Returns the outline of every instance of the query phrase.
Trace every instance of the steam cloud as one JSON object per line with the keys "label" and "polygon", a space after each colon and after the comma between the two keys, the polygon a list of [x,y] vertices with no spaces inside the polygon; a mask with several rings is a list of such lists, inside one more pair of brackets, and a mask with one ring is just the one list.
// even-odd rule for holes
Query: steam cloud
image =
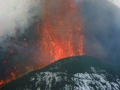
{"label": "steam cloud", "polygon": [[6,49],[7,45],[11,42],[9,42],[9,38],[12,37],[16,36],[17,31],[20,34],[24,33],[24,32],[29,26],[35,22],[36,22],[41,18],[42,18],[43,5],[44,5],[42,0],[0,0],[1,1],[0,6],[0,45],[1,47],[5,47]]}

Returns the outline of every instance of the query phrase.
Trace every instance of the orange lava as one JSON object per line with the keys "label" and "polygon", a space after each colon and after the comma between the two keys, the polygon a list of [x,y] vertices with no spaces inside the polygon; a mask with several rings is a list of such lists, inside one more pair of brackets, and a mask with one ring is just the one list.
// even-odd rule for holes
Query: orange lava
{"label": "orange lava", "polygon": [[42,59],[43,61],[41,62],[50,64],[49,63],[53,62],[62,58],[79,55],[83,55],[83,39],[84,37],[82,33],[83,23],[82,25],[81,20],[82,16],[81,18],[80,11],[78,14],[77,8],[75,4],[74,0],[48,0],[45,4],[44,16],[42,28],[42,35],[39,37],[42,39],[40,45],[40,46],[42,53],[40,56],[40,60]]}
{"label": "orange lava", "polygon": [[[73,56],[82,55],[84,54],[84,50],[83,43],[84,35],[82,34],[82,30],[83,26],[81,12],[79,12],[77,11],[77,7],[75,4],[74,0],[46,0],[45,5],[44,12],[42,28],[40,24],[37,25],[38,31],[40,34],[39,42],[35,45],[35,49],[36,48],[38,48],[39,54],[40,55],[35,57],[37,58],[31,59],[28,61],[40,60],[38,61],[37,61],[36,65],[33,65],[30,61],[24,68],[26,69],[21,68],[22,64],[21,62],[19,65],[14,66],[14,70],[9,70],[10,73],[11,71],[10,75],[7,75],[8,70],[7,72],[6,70],[6,76],[10,76],[4,80],[0,80],[0,88],[7,83],[17,78],[28,70],[28,72],[37,69],[39,69],[62,58]],[[4,64],[9,61],[6,61],[9,56],[15,51],[11,50],[10,50],[7,55],[4,61]],[[24,46],[28,46],[28,44],[27,43],[21,43],[26,45]],[[34,48],[31,48],[31,52],[34,49]],[[28,55],[28,52],[26,52],[25,55]],[[22,51],[18,50],[19,53]],[[23,39],[26,41],[26,38]],[[17,63],[17,58],[16,61]]]}
{"label": "orange lava", "polygon": [[16,79],[16,75],[12,72],[11,73],[12,78],[13,76],[13,80]]}
{"label": "orange lava", "polygon": [[5,82],[2,80],[0,80],[0,85],[4,84]]}

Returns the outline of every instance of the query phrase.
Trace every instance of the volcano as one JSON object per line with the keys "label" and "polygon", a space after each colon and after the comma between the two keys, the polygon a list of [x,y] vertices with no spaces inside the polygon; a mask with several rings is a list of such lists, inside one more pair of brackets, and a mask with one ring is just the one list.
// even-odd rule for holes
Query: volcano
{"label": "volcano", "polygon": [[0,89],[3,90],[120,90],[120,67],[116,65],[109,64],[107,63],[90,56],[73,56],[75,57],[70,57],[59,60],[42,69],[33,71],[16,80],[12,81],[2,88]]}
{"label": "volcano", "polygon": [[[23,34],[19,34],[20,30],[15,27],[15,28],[16,36],[12,38],[3,34],[6,38],[4,44],[0,43],[0,88],[4,85],[11,81],[20,77],[26,73],[31,71],[40,69],[62,58],[81,55],[88,55],[96,57],[103,61],[120,64],[120,24],[119,26],[120,20],[120,8],[113,4],[107,0],[36,0],[39,1],[45,1],[44,3],[40,4],[40,5],[44,6],[42,12],[38,12],[38,13],[42,13],[42,17],[35,16],[34,18],[42,18],[32,25],[32,19],[28,20],[31,24],[25,31]],[[31,7],[29,12],[36,12],[36,9],[31,9]],[[9,47],[5,49],[1,48],[1,45],[6,46],[4,47],[9,46]],[[21,18],[18,18],[18,20],[22,21]],[[12,14],[12,10],[8,8]],[[9,14],[7,15],[8,14],[4,15],[9,17]],[[11,0],[11,7],[13,5]],[[20,24],[18,22],[18,28]],[[10,23],[6,24],[4,25],[10,25],[8,24]],[[4,23],[5,21],[4,20],[2,19]],[[35,1],[31,1],[29,2],[33,2]],[[5,7],[7,7],[6,5],[5,3]],[[7,42],[7,41],[11,43],[7,43]],[[12,0],[15,1],[16,3],[16,0]],[[8,21],[10,20],[5,19]],[[5,32],[8,33],[10,32]],[[75,65],[70,65],[73,66]],[[58,71],[59,73],[59,68]]]}

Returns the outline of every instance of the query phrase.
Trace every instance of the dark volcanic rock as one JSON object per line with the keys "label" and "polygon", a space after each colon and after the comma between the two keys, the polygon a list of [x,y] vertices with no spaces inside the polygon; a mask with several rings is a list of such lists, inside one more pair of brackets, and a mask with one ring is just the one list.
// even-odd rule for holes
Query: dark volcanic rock
{"label": "dark volcanic rock", "polygon": [[24,76],[20,78],[9,83],[0,90],[120,90],[120,69],[119,67],[115,65],[111,65],[101,61],[95,58],[88,56],[77,56],[75,57],[71,57],[63,59],[60,60],[42,69],[31,72]]}

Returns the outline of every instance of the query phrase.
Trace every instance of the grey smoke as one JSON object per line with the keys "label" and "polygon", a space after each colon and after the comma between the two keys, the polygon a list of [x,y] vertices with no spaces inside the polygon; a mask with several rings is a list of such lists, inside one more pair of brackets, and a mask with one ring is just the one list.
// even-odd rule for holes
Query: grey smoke
{"label": "grey smoke", "polygon": [[19,34],[23,34],[26,29],[35,22],[39,21],[40,18],[42,18],[43,11],[43,7],[44,3],[43,5],[44,1],[43,3],[44,0],[2,0],[0,4],[0,45],[1,47],[5,47],[6,49],[7,45],[11,42],[9,42],[9,38],[12,37],[16,36],[17,30],[19,30]]}
{"label": "grey smoke", "polygon": [[[115,5],[112,3],[106,0],[82,0],[82,14],[84,26],[84,28],[83,32],[85,36],[84,40],[85,52],[87,55],[91,55],[96,57],[102,60],[111,61],[118,61],[120,57],[119,55],[120,53],[120,41],[119,43],[120,37],[120,8]],[[80,7],[79,8],[80,10]]]}

